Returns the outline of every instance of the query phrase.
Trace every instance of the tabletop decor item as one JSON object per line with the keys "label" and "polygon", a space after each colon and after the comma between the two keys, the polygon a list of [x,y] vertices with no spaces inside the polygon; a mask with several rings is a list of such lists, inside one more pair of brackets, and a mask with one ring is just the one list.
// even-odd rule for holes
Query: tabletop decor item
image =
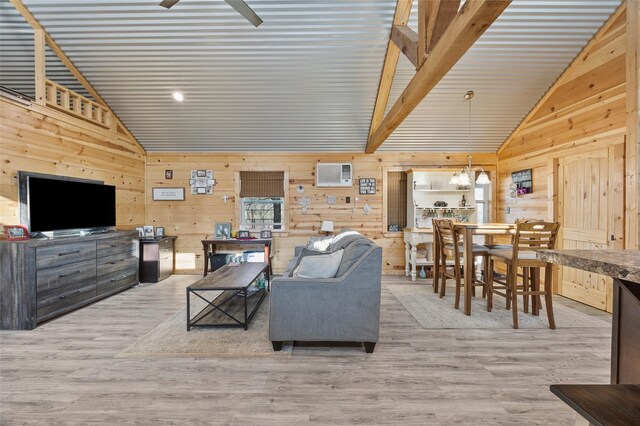
{"label": "tabletop decor item", "polygon": [[231,223],[216,223],[215,226],[214,234],[215,238],[220,239],[225,239],[230,238],[231,234]]}
{"label": "tabletop decor item", "polygon": [[239,230],[238,232],[237,239],[249,239],[250,237],[250,232],[247,230]]}
{"label": "tabletop decor item", "polygon": [[3,227],[4,233],[8,240],[14,241],[25,240],[29,240],[30,238],[29,233],[26,227],[22,225],[4,225]]}
{"label": "tabletop decor item", "polygon": [[270,230],[262,230],[260,233],[260,238],[264,239],[268,238],[272,238],[272,231]]}
{"label": "tabletop decor item", "polygon": [[165,236],[165,232],[164,227],[156,227],[155,230],[155,235],[158,237],[163,237]]}
{"label": "tabletop decor item", "polygon": [[149,225],[145,226],[144,227],[144,236],[147,237],[154,237],[154,227]]}

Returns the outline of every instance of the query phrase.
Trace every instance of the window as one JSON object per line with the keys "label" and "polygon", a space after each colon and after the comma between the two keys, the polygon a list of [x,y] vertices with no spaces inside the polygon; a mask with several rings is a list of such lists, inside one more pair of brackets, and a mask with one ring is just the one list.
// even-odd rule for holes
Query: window
{"label": "window", "polygon": [[395,227],[399,231],[403,230],[406,226],[407,212],[407,174],[403,171],[389,171],[386,176],[387,180],[387,222],[385,231],[389,231]]}
{"label": "window", "polygon": [[[477,209],[477,223],[485,223],[489,221],[488,212],[489,214],[489,210],[490,191],[491,187],[490,184],[484,185],[480,185],[476,184],[475,189],[475,197]],[[477,179],[477,173],[476,176]]]}
{"label": "window", "polygon": [[281,230],[283,222],[282,207],[284,201],[284,197],[243,197],[241,200],[241,210],[242,214],[241,223],[241,229],[258,230],[266,229]]}
{"label": "window", "polygon": [[246,171],[248,172],[240,172],[240,221],[241,229],[250,230],[261,230],[265,229],[274,230],[284,230],[284,225],[284,172]]}

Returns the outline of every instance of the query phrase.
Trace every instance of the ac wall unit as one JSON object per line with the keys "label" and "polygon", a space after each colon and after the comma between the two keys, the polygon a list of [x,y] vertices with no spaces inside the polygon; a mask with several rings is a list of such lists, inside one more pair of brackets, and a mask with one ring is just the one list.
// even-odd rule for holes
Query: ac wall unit
{"label": "ac wall unit", "polygon": [[316,187],[348,187],[352,186],[352,163],[317,163],[316,168]]}

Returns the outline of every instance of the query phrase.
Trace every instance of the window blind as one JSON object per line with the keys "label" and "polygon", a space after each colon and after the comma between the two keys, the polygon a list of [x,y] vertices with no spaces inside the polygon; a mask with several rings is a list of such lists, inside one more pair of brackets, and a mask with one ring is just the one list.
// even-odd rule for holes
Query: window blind
{"label": "window blind", "polygon": [[280,171],[244,171],[240,173],[240,180],[241,186],[240,193],[240,197],[284,197],[284,172]]}
{"label": "window blind", "polygon": [[407,207],[407,174],[401,171],[399,172],[387,172],[387,225],[398,225],[401,229],[406,227]]}

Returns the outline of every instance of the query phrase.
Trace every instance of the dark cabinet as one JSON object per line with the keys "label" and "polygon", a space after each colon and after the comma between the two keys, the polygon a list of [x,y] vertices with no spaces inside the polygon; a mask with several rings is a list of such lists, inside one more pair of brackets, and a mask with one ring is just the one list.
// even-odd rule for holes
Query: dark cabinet
{"label": "dark cabinet", "polygon": [[175,258],[175,236],[166,236],[164,237],[146,238],[140,239],[140,256],[139,260],[140,264],[140,282],[151,283],[156,283],[170,277],[174,270]]}
{"label": "dark cabinet", "polygon": [[138,237],[136,231],[120,231],[94,235],[67,237],[55,237],[48,239],[35,239],[24,241],[0,241],[0,329],[33,329],[40,323],[135,285],[138,281]]}

